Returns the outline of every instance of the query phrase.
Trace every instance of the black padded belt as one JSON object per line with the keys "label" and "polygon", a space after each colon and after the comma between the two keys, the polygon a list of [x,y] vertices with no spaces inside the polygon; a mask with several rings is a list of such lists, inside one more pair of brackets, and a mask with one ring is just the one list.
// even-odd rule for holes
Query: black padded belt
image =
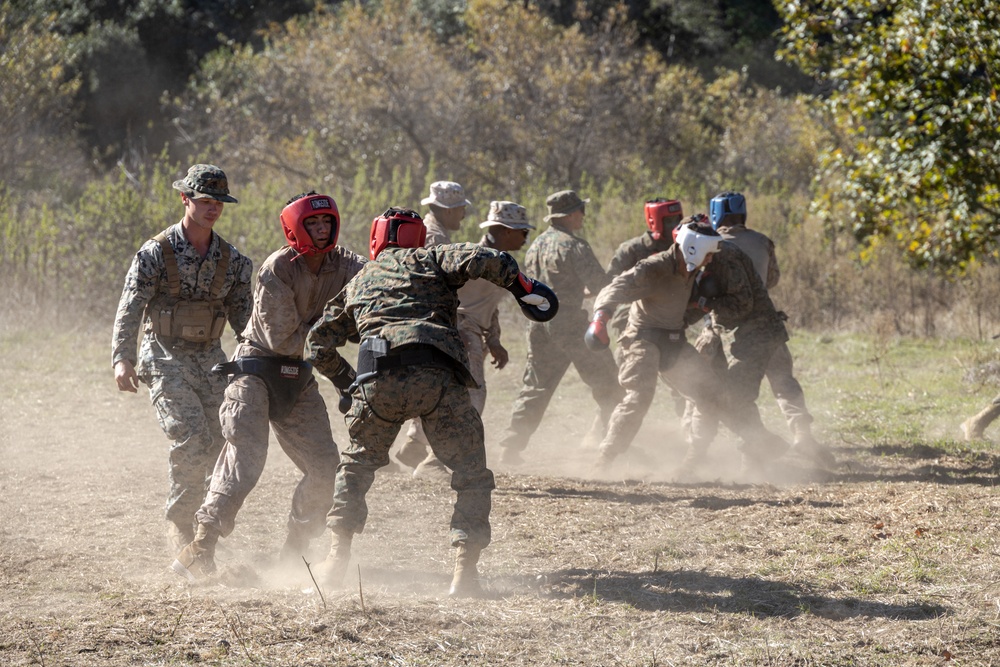
{"label": "black padded belt", "polygon": [[359,350],[356,384],[360,384],[366,380],[382,372],[408,366],[423,366],[436,367],[451,370],[462,384],[473,387],[477,386],[468,370],[459,362],[433,345],[425,344],[411,344],[390,350],[386,340],[378,337],[369,337],[362,340]]}
{"label": "black padded belt", "polygon": [[676,361],[681,349],[686,341],[684,330],[651,329],[641,329],[636,333],[636,338],[655,344],[660,350],[660,359],[659,368],[661,372],[669,369]]}
{"label": "black padded belt", "polygon": [[267,388],[269,400],[269,418],[273,420],[281,420],[290,413],[299,397],[312,378],[312,366],[307,362],[286,357],[243,357],[219,364],[212,368],[213,372],[223,373],[233,376],[247,374],[257,376],[263,380]]}

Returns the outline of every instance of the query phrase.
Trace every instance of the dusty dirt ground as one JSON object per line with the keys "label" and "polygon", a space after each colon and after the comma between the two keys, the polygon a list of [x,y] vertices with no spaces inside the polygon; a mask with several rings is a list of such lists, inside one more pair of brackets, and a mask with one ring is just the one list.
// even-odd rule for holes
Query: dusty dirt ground
{"label": "dusty dirt ground", "polygon": [[[931,446],[878,448],[832,442],[845,468],[826,473],[792,457],[777,464],[773,483],[752,486],[733,483],[739,460],[730,442],[717,444],[713,480],[674,480],[673,470],[682,453],[669,401],[658,398],[632,455],[602,481],[585,478],[593,452],[580,448],[594,405],[571,373],[529,451],[531,461],[520,471],[498,470],[493,516],[494,542],[481,563],[488,599],[453,601],[446,597],[453,556],[446,539],[451,493],[444,483],[395,474],[379,475],[369,497],[371,514],[367,531],[357,538],[349,587],[321,595],[312,587],[305,566],[289,574],[275,568],[296,469],[275,445],[262,480],[240,515],[235,533],[219,545],[219,575],[192,587],[169,571],[163,516],[167,443],[157,425],[146,394],[125,395],[115,390],[102,331],[62,337],[5,332],[0,345],[0,665],[871,665],[1000,664],[1000,574],[997,567],[997,458],[994,454],[954,455]],[[489,442],[502,426],[520,372],[515,354],[512,369],[496,376],[485,418]],[[329,541],[315,543],[311,560],[322,560]],[[344,423],[334,417],[335,436],[344,444]]]}

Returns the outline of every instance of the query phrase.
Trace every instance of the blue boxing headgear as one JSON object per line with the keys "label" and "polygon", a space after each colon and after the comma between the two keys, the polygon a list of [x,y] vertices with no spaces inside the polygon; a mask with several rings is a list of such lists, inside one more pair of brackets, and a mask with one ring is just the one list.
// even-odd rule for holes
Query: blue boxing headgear
{"label": "blue boxing headgear", "polygon": [[735,224],[745,224],[746,216],[746,201],[744,196],[737,192],[726,192],[716,195],[710,202],[710,221],[713,229],[717,229],[721,226],[729,226]]}

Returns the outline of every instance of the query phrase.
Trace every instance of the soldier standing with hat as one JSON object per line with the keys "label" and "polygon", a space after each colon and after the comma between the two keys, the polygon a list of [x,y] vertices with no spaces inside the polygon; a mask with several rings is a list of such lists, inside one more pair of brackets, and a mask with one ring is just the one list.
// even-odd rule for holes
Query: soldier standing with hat
{"label": "soldier standing with hat", "polygon": [[[499,322],[499,303],[507,291],[486,280],[476,279],[468,282],[459,289],[458,330],[469,359],[469,370],[478,386],[469,388],[470,399],[477,412],[482,416],[487,396],[485,376],[485,356],[488,351],[497,370],[503,369],[509,361],[509,353],[500,342],[501,328]],[[526,209],[515,202],[505,201],[491,201],[487,220],[479,225],[487,232],[480,242],[482,246],[505,252],[516,252],[522,248],[530,231],[536,228],[528,222]],[[431,476],[444,477],[448,475],[447,468],[430,452],[414,471],[414,476]]]}
{"label": "soldier standing with hat", "polygon": [[[210,371],[213,366],[227,360],[219,340],[227,320],[236,332],[244,331],[252,309],[251,279],[253,263],[212,230],[227,203],[238,203],[230,194],[225,173],[215,165],[197,164],[190,167],[185,178],[173,183],[185,210],[183,219],[143,244],[134,257],[126,277],[113,329],[112,359],[118,390],[136,393],[140,381],[148,386],[161,428],[172,443],[169,455],[170,489],[165,512],[174,554],[194,538],[195,513],[203,500],[213,465],[224,443],[218,418],[227,379]],[[140,326],[144,332],[137,356],[135,345]]]}
{"label": "soldier standing with hat", "polygon": [[520,454],[537,428],[558,385],[571,363],[576,368],[582,380],[590,386],[599,411],[588,437],[601,441],[611,415],[624,393],[617,380],[617,370],[611,351],[607,349],[595,354],[588,351],[582,336],[589,324],[589,318],[581,303],[587,294],[596,295],[610,280],[586,241],[575,234],[582,228],[587,200],[582,199],[571,189],[550,194],[547,200],[549,228],[535,239],[525,257],[525,268],[532,275],[552,288],[559,297],[562,311],[560,317],[546,323],[528,322],[528,356],[523,377],[523,386],[514,404],[510,424],[501,442],[503,463],[517,466],[522,460]]}

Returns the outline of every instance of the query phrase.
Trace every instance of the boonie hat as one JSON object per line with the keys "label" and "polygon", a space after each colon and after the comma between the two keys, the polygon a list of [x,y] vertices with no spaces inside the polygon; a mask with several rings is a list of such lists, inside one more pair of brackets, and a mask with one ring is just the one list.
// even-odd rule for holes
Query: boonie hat
{"label": "boonie hat", "polygon": [[208,198],[227,203],[238,203],[238,200],[229,194],[228,181],[226,175],[223,170],[216,166],[207,164],[196,164],[190,167],[185,178],[174,182],[172,187],[192,199]]}
{"label": "boonie hat", "polygon": [[486,221],[480,223],[480,228],[485,228],[495,225],[500,225],[508,228],[517,230],[528,229],[535,229],[535,227],[528,222],[526,208],[514,202],[508,201],[491,201],[488,215]]}
{"label": "boonie hat", "polygon": [[583,207],[591,199],[581,199],[575,191],[571,190],[564,190],[552,194],[547,197],[546,202],[549,212],[543,219],[547,221],[557,218],[563,217]]}
{"label": "boonie hat", "polygon": [[433,204],[439,207],[448,209],[471,205],[471,202],[465,198],[464,190],[461,185],[455,182],[447,181],[438,181],[430,184],[430,195],[420,201],[421,205],[426,205]]}

